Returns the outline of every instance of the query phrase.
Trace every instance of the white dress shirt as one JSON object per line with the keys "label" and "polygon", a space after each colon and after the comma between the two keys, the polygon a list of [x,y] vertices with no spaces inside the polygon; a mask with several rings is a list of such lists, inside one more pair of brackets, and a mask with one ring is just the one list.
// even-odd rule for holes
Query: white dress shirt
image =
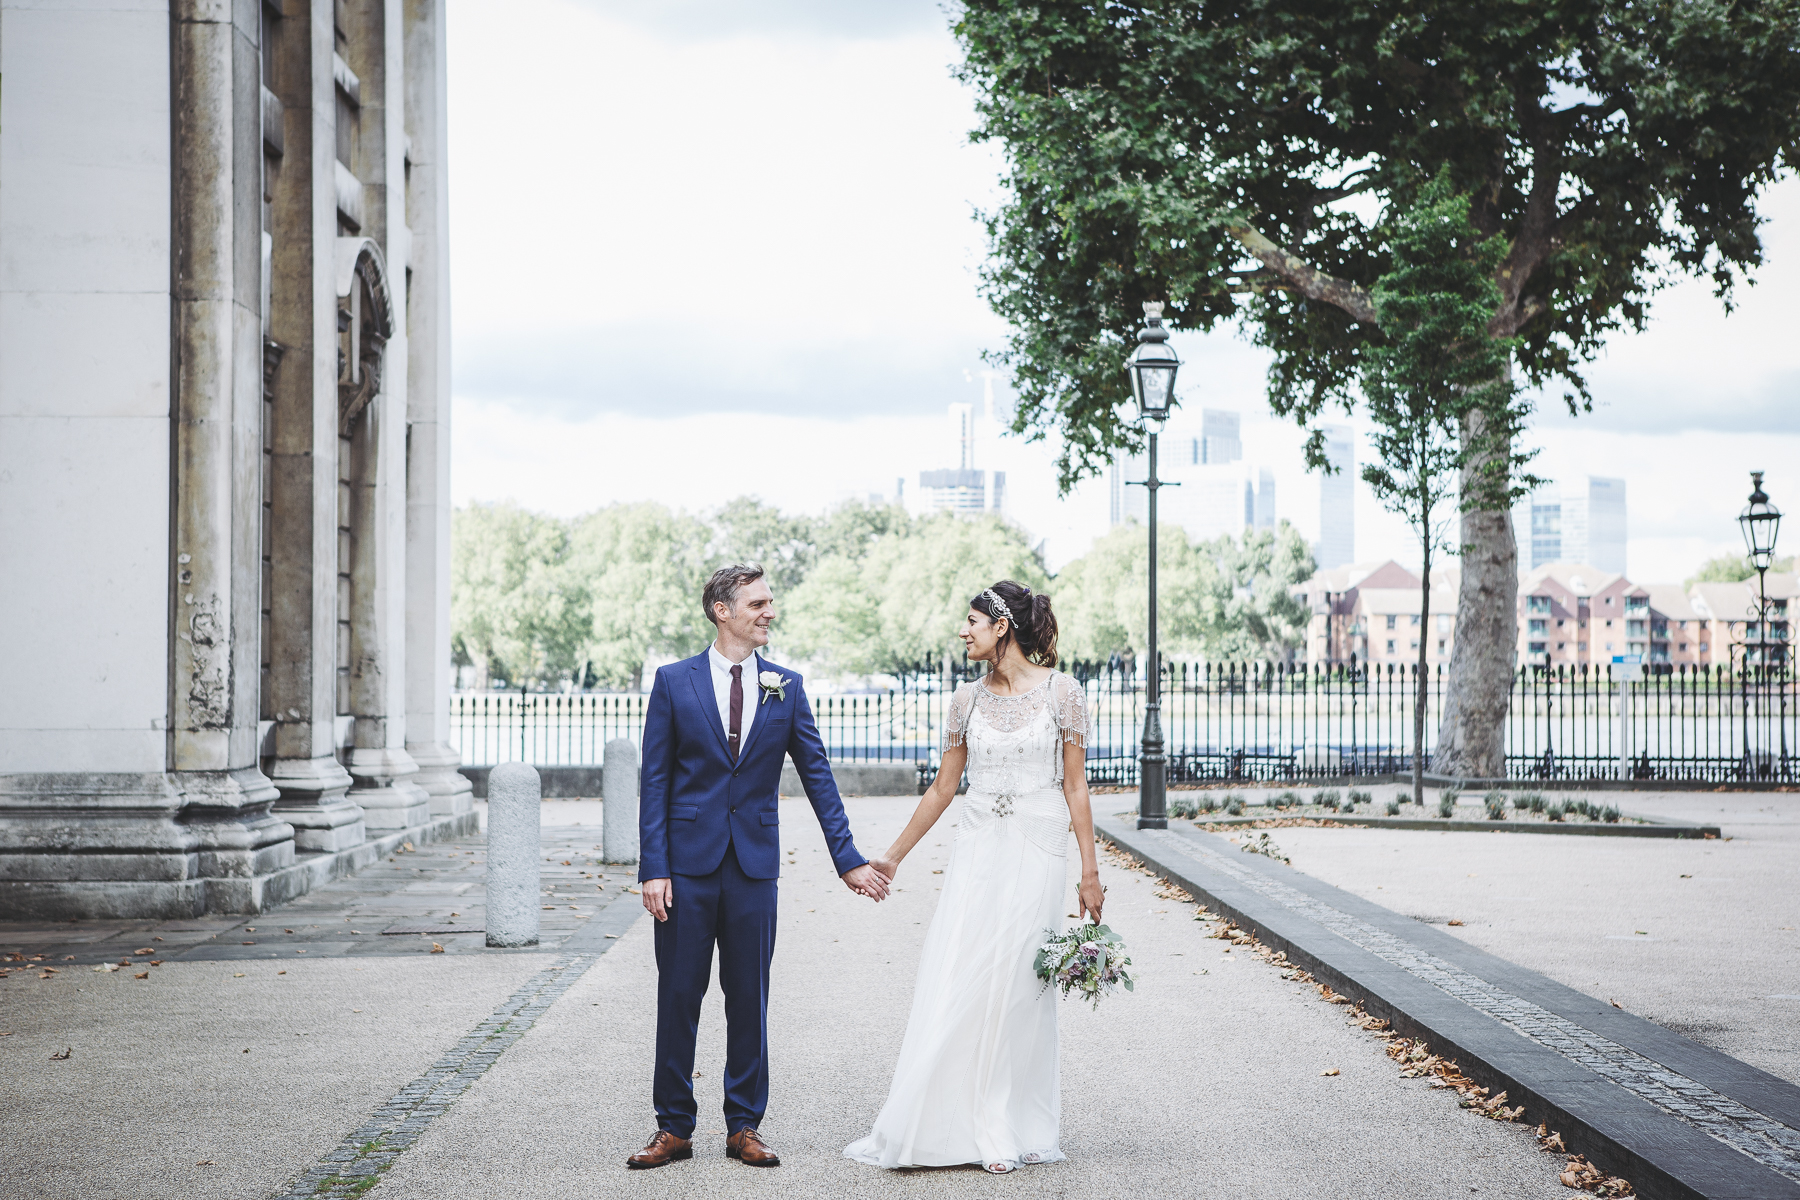
{"label": "white dress shirt", "polygon": [[708,655],[722,729],[726,736],[728,745],[731,729],[730,722],[731,668],[735,665],[742,665],[743,708],[740,720],[739,755],[747,744],[760,697],[757,679],[759,669],[757,656],[754,650],[739,664],[730,662],[718,649],[716,641],[709,646]]}

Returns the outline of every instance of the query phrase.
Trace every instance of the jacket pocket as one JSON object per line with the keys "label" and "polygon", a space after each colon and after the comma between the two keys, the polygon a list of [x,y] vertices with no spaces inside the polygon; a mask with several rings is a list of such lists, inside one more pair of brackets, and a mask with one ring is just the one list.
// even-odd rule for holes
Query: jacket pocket
{"label": "jacket pocket", "polygon": [[765,812],[760,814],[760,823],[765,826],[777,826],[779,823],[779,814],[775,812]]}
{"label": "jacket pocket", "polygon": [[670,805],[669,810],[669,818],[673,820],[697,820],[699,810],[697,805]]}

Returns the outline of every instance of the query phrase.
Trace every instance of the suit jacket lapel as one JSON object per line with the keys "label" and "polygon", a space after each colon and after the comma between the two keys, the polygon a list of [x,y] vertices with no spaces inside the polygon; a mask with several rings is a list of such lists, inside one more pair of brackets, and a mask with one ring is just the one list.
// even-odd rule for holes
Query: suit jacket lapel
{"label": "suit jacket lapel", "polygon": [[696,700],[700,706],[704,721],[714,733],[725,758],[730,761],[730,750],[723,724],[719,714],[716,694],[714,689],[709,655],[704,652],[692,661],[690,677]]}
{"label": "suit jacket lapel", "polygon": [[[759,655],[756,655],[756,673],[758,680],[750,681],[753,685],[746,699],[748,703],[754,697],[754,702],[758,707],[749,735],[742,749],[740,757],[746,759],[767,724],[767,707],[764,703],[764,695],[760,687],[760,676],[766,665]],[[780,703],[780,699],[771,699],[769,703]]]}

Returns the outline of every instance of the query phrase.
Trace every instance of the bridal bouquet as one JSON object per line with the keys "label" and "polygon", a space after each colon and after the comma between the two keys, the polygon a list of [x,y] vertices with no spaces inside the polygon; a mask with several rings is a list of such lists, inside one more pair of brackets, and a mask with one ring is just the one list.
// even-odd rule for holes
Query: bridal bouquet
{"label": "bridal bouquet", "polygon": [[1066,999],[1072,991],[1090,1001],[1096,1009],[1102,996],[1115,991],[1122,985],[1128,992],[1135,988],[1126,968],[1131,964],[1122,940],[1107,926],[1090,923],[1059,932],[1048,929],[1049,938],[1040,948],[1034,962],[1034,970],[1046,987],[1058,986]]}

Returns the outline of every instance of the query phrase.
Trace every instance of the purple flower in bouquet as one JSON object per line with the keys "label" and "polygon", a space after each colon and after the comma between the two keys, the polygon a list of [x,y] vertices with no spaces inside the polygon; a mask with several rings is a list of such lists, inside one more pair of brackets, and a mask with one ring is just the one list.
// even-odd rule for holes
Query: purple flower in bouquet
{"label": "purple flower in bouquet", "polygon": [[1097,1008],[1100,997],[1118,989],[1135,990],[1127,969],[1130,963],[1122,940],[1106,926],[1088,924],[1061,932],[1050,930],[1034,961],[1034,970],[1046,988],[1056,985],[1065,997],[1077,991]]}

